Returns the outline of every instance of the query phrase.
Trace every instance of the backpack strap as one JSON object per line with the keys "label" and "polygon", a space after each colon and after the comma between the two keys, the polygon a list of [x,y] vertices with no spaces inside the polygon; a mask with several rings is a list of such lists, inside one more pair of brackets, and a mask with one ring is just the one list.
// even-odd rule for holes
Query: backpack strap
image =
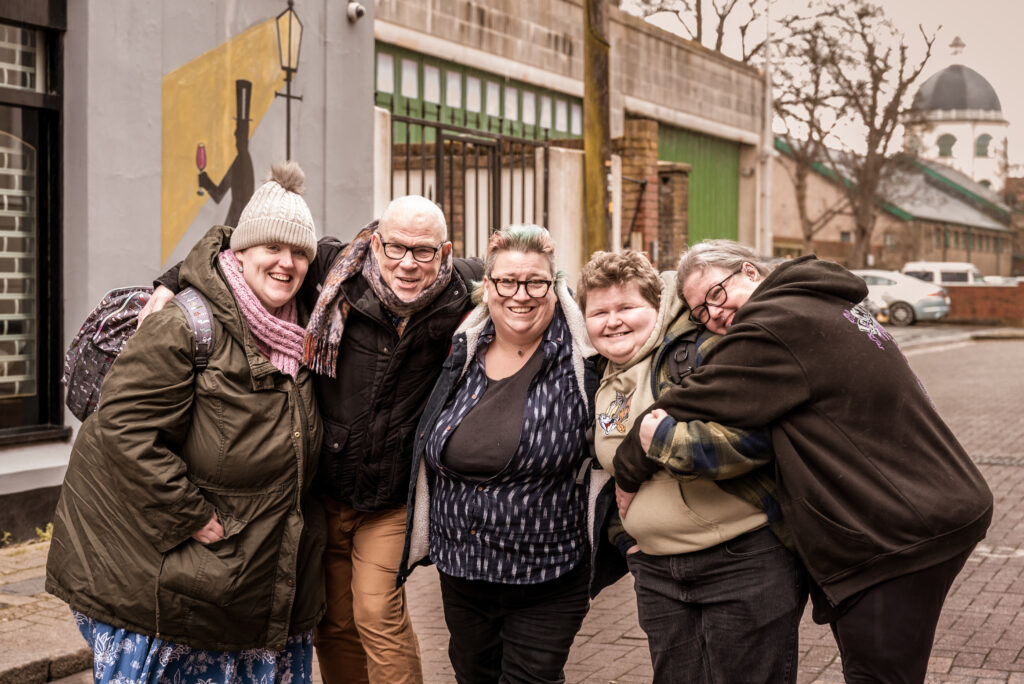
{"label": "backpack strap", "polygon": [[196,340],[195,355],[195,368],[200,371],[204,370],[208,364],[213,348],[215,340],[212,318],[208,304],[202,294],[193,287],[187,287],[176,295],[172,301],[182,310],[189,322]]}
{"label": "backpack strap", "polygon": [[671,342],[667,352],[668,379],[674,384],[679,385],[684,378],[693,373],[697,365],[697,339],[701,331],[701,328],[695,328],[684,333]]}

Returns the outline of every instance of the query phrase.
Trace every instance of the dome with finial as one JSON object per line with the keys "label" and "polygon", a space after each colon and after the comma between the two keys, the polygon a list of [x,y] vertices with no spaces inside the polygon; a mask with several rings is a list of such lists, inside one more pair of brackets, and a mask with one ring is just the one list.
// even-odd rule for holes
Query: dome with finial
{"label": "dome with finial", "polygon": [[[912,116],[927,118],[939,117],[946,118],[955,112],[962,115],[970,113],[967,118],[979,118],[1002,119],[1001,104],[994,88],[982,75],[970,68],[961,64],[952,64],[927,79],[920,87],[915,95],[911,106]],[[960,36],[955,36],[949,47],[954,58],[961,56],[967,46]]]}
{"label": "dome with finial", "polygon": [[959,64],[954,64],[938,72],[925,81],[915,95],[911,108],[922,113],[933,111],[981,111],[997,113],[1001,116],[1001,103],[993,87],[982,75],[970,68]]}

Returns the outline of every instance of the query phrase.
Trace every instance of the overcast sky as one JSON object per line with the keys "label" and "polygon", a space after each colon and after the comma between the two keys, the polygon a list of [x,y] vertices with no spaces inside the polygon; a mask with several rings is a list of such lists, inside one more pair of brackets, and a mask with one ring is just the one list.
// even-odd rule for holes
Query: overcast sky
{"label": "overcast sky", "polygon": [[[923,26],[931,34],[941,25],[931,58],[914,90],[929,77],[950,64],[961,63],[977,71],[991,83],[1000,99],[1004,116],[1009,122],[1009,156],[1011,164],[1024,165],[1024,88],[1021,76],[1024,64],[1024,0],[872,0],[884,8],[896,27],[907,35],[909,45],[919,49],[923,44],[917,25]],[[786,15],[807,7],[807,0],[772,0],[772,18],[774,22]],[[958,57],[953,57],[948,46],[958,34],[968,46]],[[667,22],[654,22],[669,29]]]}
{"label": "overcast sky", "polygon": [[[1009,122],[1009,154],[1011,164],[1024,165],[1024,89],[1020,73],[1024,68],[1024,0],[875,0],[883,6],[895,25],[909,36],[917,31],[918,23],[930,30],[942,25],[929,63],[922,75],[924,80],[949,64],[960,63],[977,71],[991,83],[1000,99],[1004,116]],[[948,46],[958,34],[968,46],[959,57],[953,57]]]}

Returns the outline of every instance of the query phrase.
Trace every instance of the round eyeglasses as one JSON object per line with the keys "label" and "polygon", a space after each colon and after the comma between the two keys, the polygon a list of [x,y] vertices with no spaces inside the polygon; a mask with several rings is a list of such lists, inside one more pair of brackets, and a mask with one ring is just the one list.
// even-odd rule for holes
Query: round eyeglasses
{"label": "round eyeglasses", "polygon": [[736,275],[742,272],[742,266],[731,273],[718,283],[712,286],[708,291],[702,304],[695,307],[690,311],[689,320],[699,325],[706,325],[710,319],[709,306],[721,306],[726,302],[728,295],[725,287],[725,283]]}
{"label": "round eyeglasses", "polygon": [[419,246],[411,247],[394,242],[387,242],[380,240],[385,256],[393,260],[399,261],[403,259],[407,252],[412,252],[413,259],[418,262],[424,263],[432,261],[435,257],[437,252],[443,245],[443,243],[435,247],[425,246]]}
{"label": "round eyeglasses", "polygon": [[541,279],[533,279],[524,281],[520,281],[513,278],[495,278],[487,277],[493,284],[498,294],[504,297],[514,297],[519,291],[520,287],[525,287],[526,294],[532,298],[542,298],[547,294],[553,281]]}

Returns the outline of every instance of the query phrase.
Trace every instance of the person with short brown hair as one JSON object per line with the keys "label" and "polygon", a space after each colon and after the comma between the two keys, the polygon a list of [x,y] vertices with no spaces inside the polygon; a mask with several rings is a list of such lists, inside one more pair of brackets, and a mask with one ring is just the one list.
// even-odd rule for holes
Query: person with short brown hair
{"label": "person with short brown hair", "polygon": [[632,282],[636,283],[640,295],[655,309],[659,308],[663,283],[659,275],[645,255],[632,249],[619,252],[596,251],[581,271],[578,283],[576,297],[582,310],[586,310],[587,296],[589,291],[625,284]]}
{"label": "person with short brown hair", "polygon": [[[620,521],[611,523],[613,541],[625,555],[636,586],[638,619],[648,638],[655,684],[709,681],[794,682],[796,677],[798,629],[806,599],[806,585],[800,563],[774,532],[786,537],[771,490],[770,451],[765,434],[726,428],[717,424],[693,422],[670,447],[677,458],[698,456],[716,471],[679,481],[665,468],[643,483]],[[597,252],[582,270],[578,289],[591,342],[607,361],[595,399],[597,415],[594,448],[602,467],[614,474],[615,449],[648,406],[698,366],[720,337],[699,330],[675,289],[675,272],[659,274],[643,254],[630,251],[619,253]]]}

